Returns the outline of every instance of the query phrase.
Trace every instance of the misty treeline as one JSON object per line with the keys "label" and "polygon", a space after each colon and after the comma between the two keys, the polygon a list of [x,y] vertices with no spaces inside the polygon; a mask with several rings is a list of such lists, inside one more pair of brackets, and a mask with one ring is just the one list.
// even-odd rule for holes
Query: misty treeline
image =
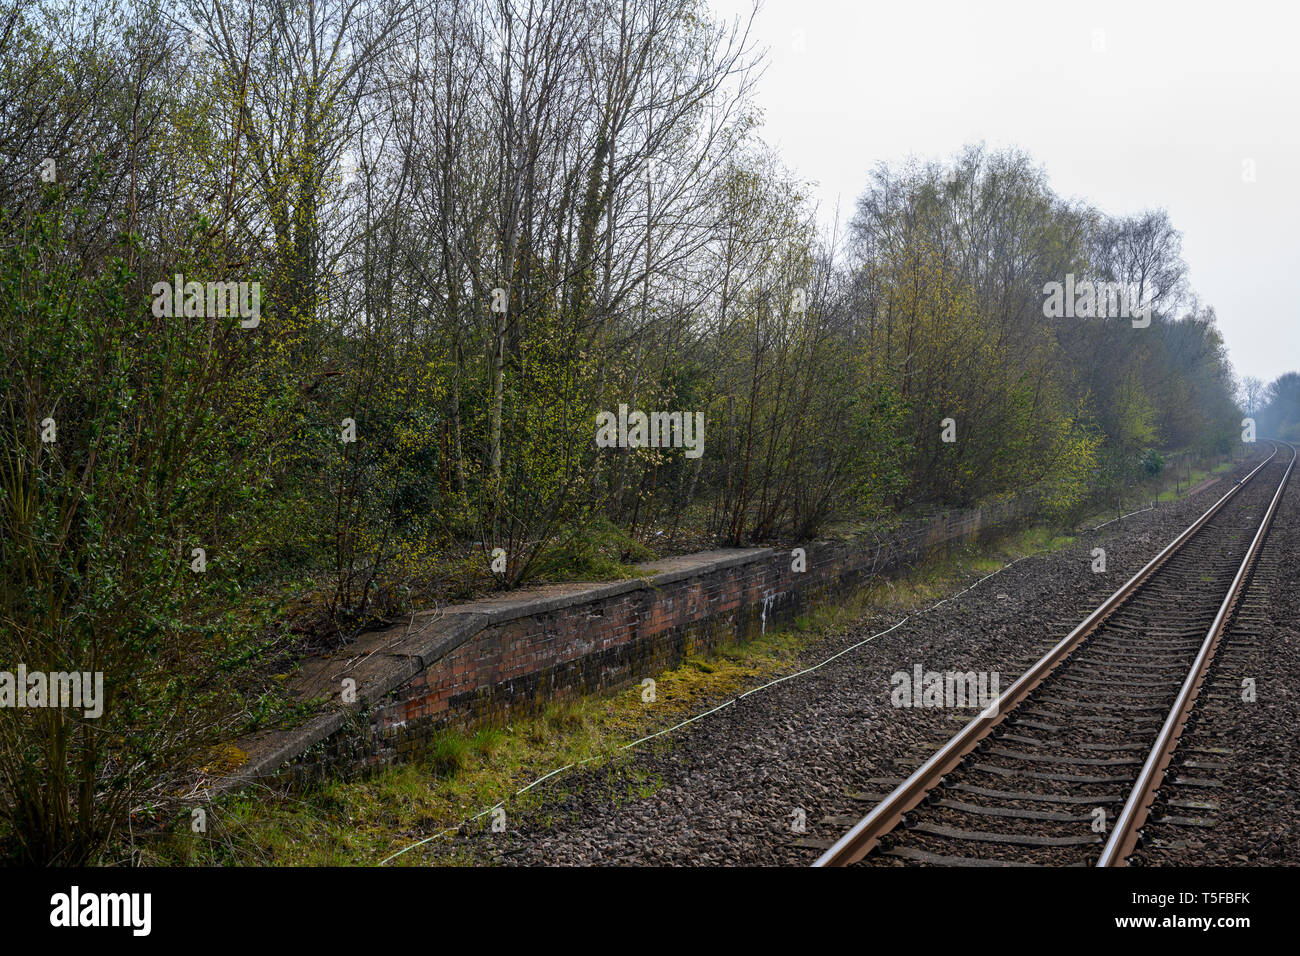
{"label": "misty treeline", "polygon": [[[510,587],[583,559],[603,535],[626,547],[692,532],[707,542],[803,541],[835,522],[867,524],[919,505],[963,505],[1031,488],[1058,519],[1141,471],[1156,447],[1226,452],[1236,435],[1235,385],[1213,317],[1187,290],[1177,231],[1160,211],[1117,220],[1055,195],[1029,157],[971,146],[952,163],[879,167],[843,227],[823,228],[803,186],[762,143],[751,91],[763,65],[743,23],[718,23],[701,0],[100,0],[7,2],[0,17],[0,433],[0,617],[4,660],[52,670],[104,671],[109,702],[98,722],[54,710],[0,715],[5,816],[27,858],[75,862],[95,857],[132,811],[178,793],[214,736],[251,716],[237,676],[255,654],[245,596],[270,581],[313,581],[338,639],[416,600],[423,587],[459,573],[487,577],[494,552],[505,559],[497,584]],[[703,451],[596,447],[595,418],[621,408],[704,413]],[[1044,285],[1066,278],[1131,283],[1155,312],[1148,328],[1123,318],[1045,318]],[[159,315],[157,285],[184,282],[258,284],[257,321],[206,311]]]}
{"label": "misty treeline", "polygon": [[1246,377],[1242,380],[1241,393],[1246,411],[1255,418],[1259,435],[1300,443],[1300,374],[1288,371],[1267,385],[1256,377]]}

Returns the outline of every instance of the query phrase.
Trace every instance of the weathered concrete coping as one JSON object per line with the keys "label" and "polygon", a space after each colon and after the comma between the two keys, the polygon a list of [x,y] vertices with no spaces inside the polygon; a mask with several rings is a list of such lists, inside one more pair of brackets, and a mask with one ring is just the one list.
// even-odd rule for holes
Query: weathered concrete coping
{"label": "weathered concrete coping", "polygon": [[[362,635],[358,640],[330,656],[306,660],[288,687],[301,700],[329,697],[328,709],[291,730],[261,731],[239,742],[250,757],[237,771],[213,783],[212,794],[240,789],[271,773],[312,746],[340,730],[352,713],[379,702],[385,695],[428,668],[486,628],[587,603],[595,603],[633,591],[657,589],[677,581],[759,561],[775,553],[771,548],[741,548],[714,550],[638,564],[635,577],[611,582],[546,585],[489,597],[439,610],[417,612],[407,623]],[[356,681],[354,704],[341,702],[343,681],[349,678]]]}

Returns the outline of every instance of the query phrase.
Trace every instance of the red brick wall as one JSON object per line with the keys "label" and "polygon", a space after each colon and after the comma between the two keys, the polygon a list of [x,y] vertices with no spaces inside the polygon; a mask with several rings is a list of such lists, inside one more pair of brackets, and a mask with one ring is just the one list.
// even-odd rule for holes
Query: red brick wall
{"label": "red brick wall", "polygon": [[626,586],[618,593],[604,595],[593,585],[591,600],[580,592],[565,606],[531,612],[527,601],[516,600],[511,610],[386,694],[370,710],[318,747],[298,770],[371,766],[419,755],[432,735],[449,722],[466,726],[504,721],[514,714],[533,711],[551,700],[626,687],[679,663],[687,654],[702,652],[728,642],[743,641],[808,609],[858,589],[875,575],[1022,516],[1027,508],[1009,505],[991,513],[971,511],[915,523],[887,541],[809,544],[805,572],[793,572],[791,552],[761,549],[714,558],[706,554],[678,560],[684,566]]}

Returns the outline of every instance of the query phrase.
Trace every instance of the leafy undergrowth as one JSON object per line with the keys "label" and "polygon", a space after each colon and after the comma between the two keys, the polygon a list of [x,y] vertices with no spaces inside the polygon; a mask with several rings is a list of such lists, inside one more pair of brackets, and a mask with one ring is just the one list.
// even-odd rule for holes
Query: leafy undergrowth
{"label": "leafy undergrowth", "polygon": [[597,516],[588,523],[564,536],[556,545],[542,552],[535,561],[533,580],[547,582],[580,581],[599,581],[632,577],[636,563],[652,560],[661,555],[602,516]]}
{"label": "leafy undergrowth", "polygon": [[[322,572],[319,581],[299,576],[263,588],[284,606],[278,623],[303,652],[334,650],[351,642],[363,631],[387,627],[418,611],[477,599],[500,590],[502,580],[491,572],[491,556],[480,543],[466,541],[440,549],[397,554],[376,574],[367,591],[366,613],[352,614],[330,609],[335,590],[329,574]],[[646,529],[644,540],[625,531],[601,515],[561,534],[535,557],[520,588],[542,583],[616,580],[633,576],[639,563],[682,552],[680,541]]]}
{"label": "leafy undergrowth", "polygon": [[[724,646],[655,676],[654,702],[645,702],[640,685],[612,695],[549,703],[541,713],[504,726],[468,731],[448,729],[434,740],[422,760],[387,768],[365,780],[328,783],[309,793],[293,795],[265,791],[228,798],[207,809],[204,833],[193,833],[188,815],[162,839],[139,852],[137,859],[152,865],[376,865],[398,851],[457,826],[504,800],[506,813],[539,806],[535,792],[511,796],[534,780],[568,764],[592,760],[614,772],[632,757],[624,745],[681,721],[800,666],[802,653],[820,638],[847,631],[866,616],[899,616],[947,597],[1019,556],[1066,547],[1073,540],[1036,527],[980,549],[956,551],[931,561],[894,580],[881,579],[855,597],[809,615],[742,644]],[[395,858],[390,865],[468,864],[474,862],[461,851],[447,851],[444,834]],[[652,794],[660,781],[631,777],[628,800]],[[642,746],[672,746],[670,734]],[[490,826],[490,816],[481,816],[470,827]],[[564,794],[562,774],[550,792]]]}
{"label": "leafy undergrowth", "polygon": [[1180,500],[1204,480],[1213,475],[1220,475],[1234,467],[1234,462],[1223,462],[1210,469],[1193,469],[1189,478],[1184,472],[1180,475],[1178,480],[1167,478],[1165,483],[1169,486],[1160,492],[1156,500],[1160,502],[1167,502]]}

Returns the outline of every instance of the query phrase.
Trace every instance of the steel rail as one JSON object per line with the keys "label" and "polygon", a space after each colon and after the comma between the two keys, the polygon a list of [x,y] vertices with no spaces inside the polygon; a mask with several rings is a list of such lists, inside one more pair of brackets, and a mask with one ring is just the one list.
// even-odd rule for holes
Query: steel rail
{"label": "steel rail", "polygon": [[1171,709],[1096,864],[1100,867],[1122,866],[1135,849],[1150,808],[1156,796],[1228,622],[1244,589],[1246,580],[1255,563],[1296,463],[1296,448],[1284,442],[1291,448],[1292,457],[1266,512]]}
{"label": "steel rail", "polygon": [[1009,687],[990,707],[972,720],[817,859],[813,867],[844,866],[860,861],[888,833],[969,753],[1110,616],[1143,585],[1243,488],[1280,453],[1275,444],[1273,453],[1248,474],[1154,557]]}

